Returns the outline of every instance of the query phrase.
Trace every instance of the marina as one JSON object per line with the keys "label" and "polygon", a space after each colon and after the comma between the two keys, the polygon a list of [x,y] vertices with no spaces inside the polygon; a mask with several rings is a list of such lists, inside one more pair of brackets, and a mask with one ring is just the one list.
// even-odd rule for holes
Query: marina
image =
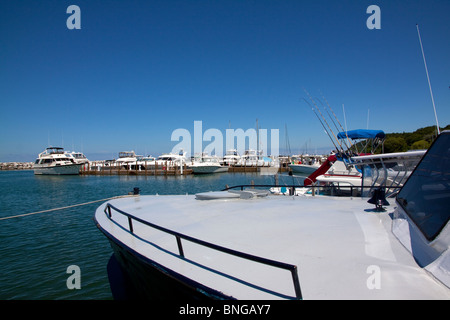
{"label": "marina", "polygon": [[109,1],[85,1],[55,5],[28,0],[2,2],[0,13],[3,29],[1,86],[2,138],[0,157],[0,300],[137,300],[152,313],[172,317],[264,314],[276,319],[304,313],[302,300],[450,300],[450,119],[449,72],[450,1],[384,1],[376,4],[329,1]]}
{"label": "marina", "polygon": [[[217,169],[212,171],[200,172],[199,163],[195,156],[191,159],[186,159],[180,160],[179,155],[175,154],[164,154],[157,158],[147,156],[145,160],[137,157],[129,158],[125,161],[119,159],[117,160],[92,161],[80,167],[80,174],[85,175],[180,175],[186,175],[203,173],[238,172],[244,173],[247,172],[263,172],[269,170],[275,173],[280,172],[289,172],[288,164],[291,158],[273,163],[262,160],[258,162],[254,161],[241,161],[229,162],[226,155],[223,159],[219,159],[213,160]],[[211,160],[203,161],[202,167],[213,165]]]}
{"label": "marina", "polygon": [[[4,226],[2,237],[10,242],[1,251],[8,266],[1,280],[11,289],[2,291],[3,299],[129,299],[131,289],[118,289],[119,278],[129,273],[139,278],[125,276],[133,285],[131,296],[155,299],[312,299],[446,299],[449,288],[434,285],[426,279],[421,279],[415,288],[400,294],[394,283],[382,291],[368,291],[360,286],[368,270],[354,270],[357,276],[346,280],[353,289],[347,292],[338,286],[324,284],[338,273],[312,278],[321,280],[313,283],[303,274],[323,268],[311,256],[320,254],[328,266],[338,260],[342,267],[335,270],[341,275],[355,266],[342,259],[347,255],[335,246],[326,251],[327,234],[336,236],[342,248],[351,248],[353,253],[370,252],[354,258],[363,265],[374,263],[383,267],[396,261],[404,264],[388,278],[413,267],[413,278],[423,278],[423,270],[410,261],[409,254],[401,250],[397,238],[388,232],[392,217],[397,215],[395,198],[425,154],[425,150],[390,154],[372,154],[384,139],[373,140],[373,131],[360,132],[354,136],[363,139],[356,152],[349,147],[328,155],[314,156],[315,172],[297,173],[289,166],[311,159],[311,155],[268,157],[263,161],[243,162],[241,157],[225,165],[226,158],[220,159],[203,154],[187,160],[183,152],[163,154],[157,157],[137,155],[134,151],[121,151],[117,160],[89,161],[81,152],[66,152],[61,148],[52,148],[38,157],[34,167],[44,159],[59,158],[64,164],[79,166],[78,174],[38,174],[33,170],[5,171],[0,174],[3,189],[9,185],[8,179],[14,179],[14,194],[2,191],[1,198],[4,203],[17,203],[3,212],[0,219]],[[83,290],[71,290],[61,284],[63,275],[43,285],[39,279],[49,279],[50,274],[76,265],[83,270]],[[309,243],[310,228],[318,228],[315,234],[323,236],[320,247],[302,248],[303,259],[292,258],[288,243]],[[28,246],[27,262],[15,253],[14,243]],[[371,254],[385,249],[363,243],[389,243],[391,252],[386,255]],[[169,284],[152,267],[148,268],[149,261],[177,281]],[[135,255],[135,250],[146,251],[143,268],[127,269],[125,265],[140,265],[143,260]],[[14,241],[20,230],[32,223],[39,235],[28,229],[22,240]],[[111,222],[122,229],[124,238],[114,240],[116,230],[105,226]],[[156,238],[147,234],[148,225],[163,232]],[[130,250],[122,246],[129,241],[143,244]],[[19,201],[24,189],[31,190],[28,201]],[[41,265],[46,275],[30,272],[35,265]],[[322,227],[324,221],[337,227],[342,233]],[[52,252],[53,259],[41,260],[41,252]],[[431,295],[423,295],[418,289],[430,286]],[[374,230],[364,224],[380,223],[381,229]],[[448,267],[445,261],[427,271]],[[379,239],[365,237],[371,233],[385,235]],[[193,273],[182,274],[187,262]],[[58,230],[71,225],[66,234],[60,235]],[[375,218],[367,219],[367,212],[376,212]],[[190,221],[188,230],[183,227],[184,221]],[[91,224],[94,211],[96,225]],[[148,245],[154,248],[147,254]],[[349,139],[349,131],[342,138]],[[194,172],[197,165],[202,172]],[[237,156],[233,151],[227,156]],[[97,202],[104,202],[99,208]]]}

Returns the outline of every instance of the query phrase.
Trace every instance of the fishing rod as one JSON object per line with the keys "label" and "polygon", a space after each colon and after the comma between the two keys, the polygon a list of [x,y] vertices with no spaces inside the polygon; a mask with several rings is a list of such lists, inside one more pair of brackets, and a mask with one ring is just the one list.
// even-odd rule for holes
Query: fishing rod
{"label": "fishing rod", "polygon": [[[326,111],[334,126],[338,133],[340,131],[335,122],[331,116],[329,112],[320,99],[316,98],[320,103],[325,111]],[[348,150],[349,148],[349,147],[345,140],[343,140],[343,144],[345,144],[345,146]]]}
{"label": "fishing rod", "polygon": [[321,94],[323,98],[327,104],[329,108],[332,112],[342,131],[343,132],[345,132],[347,139],[351,146],[352,148],[353,146],[353,144],[349,138],[347,132],[347,130],[345,130],[339,120],[331,107],[326,99],[323,95],[322,92]]}
{"label": "fishing rod", "polygon": [[326,128],[322,121],[317,113],[308,101],[304,98],[302,99],[309,105],[316,116],[324,129],[325,133],[327,134],[334,146],[337,152],[338,151],[339,153],[339,149],[334,142]]}
{"label": "fishing rod", "polygon": [[315,102],[306,90],[304,90],[310,99],[313,103],[319,113],[330,131],[339,145],[342,151],[342,153],[346,153],[345,152],[341,144],[334,133],[330,126],[328,124],[325,118],[320,111],[320,110]]}

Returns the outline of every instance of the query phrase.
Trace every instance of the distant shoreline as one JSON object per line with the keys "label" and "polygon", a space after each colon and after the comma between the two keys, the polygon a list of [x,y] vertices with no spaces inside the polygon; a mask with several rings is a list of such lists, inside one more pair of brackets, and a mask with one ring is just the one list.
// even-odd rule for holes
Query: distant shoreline
{"label": "distant shoreline", "polygon": [[0,171],[4,171],[23,170],[32,170],[33,168],[33,162],[0,162]]}

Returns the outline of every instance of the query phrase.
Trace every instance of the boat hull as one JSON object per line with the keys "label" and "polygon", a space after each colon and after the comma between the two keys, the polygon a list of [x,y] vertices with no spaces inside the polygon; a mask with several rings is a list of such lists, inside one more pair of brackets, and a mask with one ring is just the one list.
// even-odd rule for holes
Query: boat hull
{"label": "boat hull", "polygon": [[[113,293],[113,296],[117,297],[114,290],[121,292],[120,299],[161,300],[199,301],[210,300],[229,300],[233,298],[213,289],[204,286],[165,267],[143,256],[131,249],[118,242],[102,230],[108,239],[112,247],[115,260],[118,262],[120,269],[120,280],[111,278],[109,279]],[[113,289],[113,283],[120,282],[122,288],[117,288]]]}
{"label": "boat hull", "polygon": [[202,174],[215,173],[226,172],[228,171],[228,167],[220,166],[191,166],[191,168],[194,174]]}
{"label": "boat hull", "polygon": [[361,186],[362,184],[362,178],[361,176],[353,175],[339,175],[329,174],[325,174],[317,177],[316,180],[320,182],[327,183],[336,183],[345,184],[353,186]]}
{"label": "boat hull", "polygon": [[294,173],[301,173],[310,174],[316,171],[319,167],[319,166],[308,165],[300,164],[290,164],[289,166]]}
{"label": "boat hull", "polygon": [[78,175],[80,171],[81,164],[70,164],[72,165],[50,166],[45,166],[35,165],[33,168],[35,176],[36,175]]}

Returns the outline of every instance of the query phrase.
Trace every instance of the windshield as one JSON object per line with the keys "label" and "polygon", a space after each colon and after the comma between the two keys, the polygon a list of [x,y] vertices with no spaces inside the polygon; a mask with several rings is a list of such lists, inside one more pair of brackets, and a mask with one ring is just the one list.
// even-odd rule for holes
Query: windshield
{"label": "windshield", "polygon": [[445,132],[436,140],[403,187],[397,196],[397,200],[402,207],[422,232],[428,240],[433,240],[448,222],[450,215],[450,132]]}

